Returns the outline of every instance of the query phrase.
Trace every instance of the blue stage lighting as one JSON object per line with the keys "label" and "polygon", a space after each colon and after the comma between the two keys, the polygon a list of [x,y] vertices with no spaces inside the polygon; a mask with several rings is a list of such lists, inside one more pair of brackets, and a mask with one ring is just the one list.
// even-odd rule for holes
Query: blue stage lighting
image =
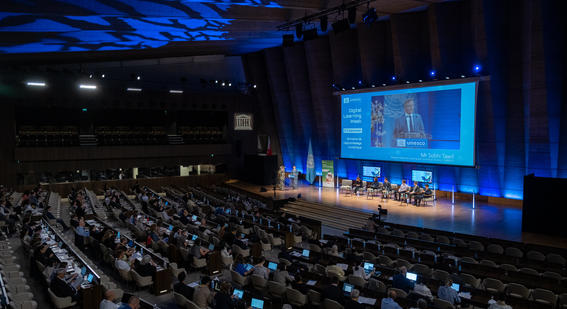
{"label": "blue stage lighting", "polygon": [[392,81],[395,81],[397,78],[394,74],[391,78]]}
{"label": "blue stage lighting", "polygon": [[480,64],[475,64],[473,67],[473,72],[476,73],[480,73],[480,72],[482,68]]}
{"label": "blue stage lighting", "polygon": [[429,74],[430,74],[431,77],[435,77],[436,75],[436,71],[435,70],[431,70]]}
{"label": "blue stage lighting", "polygon": [[358,83],[360,85],[362,85],[362,80],[359,80]]}

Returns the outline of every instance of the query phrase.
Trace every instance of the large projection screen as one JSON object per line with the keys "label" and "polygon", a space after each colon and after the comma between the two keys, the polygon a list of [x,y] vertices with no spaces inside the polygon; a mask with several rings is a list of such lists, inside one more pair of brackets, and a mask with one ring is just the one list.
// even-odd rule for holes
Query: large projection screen
{"label": "large projection screen", "polygon": [[341,158],[397,162],[463,166],[475,166],[475,129],[477,82],[468,80],[459,83],[423,84],[413,87],[341,94]]}

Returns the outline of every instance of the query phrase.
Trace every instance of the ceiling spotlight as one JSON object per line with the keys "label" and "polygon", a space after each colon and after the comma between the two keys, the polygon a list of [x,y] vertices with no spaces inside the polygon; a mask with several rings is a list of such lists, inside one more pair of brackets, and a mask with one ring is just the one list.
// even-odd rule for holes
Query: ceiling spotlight
{"label": "ceiling spotlight", "polygon": [[86,89],[93,90],[97,89],[97,86],[96,85],[86,84],[80,84],[79,87],[81,89]]}
{"label": "ceiling spotlight", "polygon": [[171,89],[173,90],[169,90],[169,93],[176,94],[182,94],[183,92],[183,90],[177,90]]}
{"label": "ceiling spotlight", "polygon": [[44,82],[39,82],[31,81],[26,83],[27,86],[38,87],[45,87],[46,85],[46,83]]}
{"label": "ceiling spotlight", "polygon": [[228,86],[231,87],[232,85],[231,81],[230,83],[229,81]]}
{"label": "ceiling spotlight", "polygon": [[355,90],[355,87],[353,86],[350,88],[353,90]]}
{"label": "ceiling spotlight", "polygon": [[102,73],[101,78],[105,78],[105,74],[103,74]]}
{"label": "ceiling spotlight", "polygon": [[447,80],[451,79],[447,76],[444,78]]}
{"label": "ceiling spotlight", "polygon": [[424,81],[420,79],[421,80],[418,80],[420,83]]}
{"label": "ceiling spotlight", "polygon": [[220,85],[224,87],[225,86],[225,82],[221,82],[223,83]]}
{"label": "ceiling spotlight", "polygon": [[139,80],[142,78],[139,76],[137,76],[136,79]]}
{"label": "ceiling spotlight", "polygon": [[365,24],[370,25],[376,21],[378,17],[375,8],[369,8],[367,12],[363,15],[362,19]]}
{"label": "ceiling spotlight", "polygon": [[475,64],[473,67],[473,72],[476,74],[480,73],[482,69],[482,66],[479,64]]}
{"label": "ceiling spotlight", "polygon": [[384,83],[381,85],[384,87],[387,85]]}
{"label": "ceiling spotlight", "polygon": [[218,84],[220,82],[217,80],[215,80],[215,84]]}
{"label": "ceiling spotlight", "polygon": [[465,75],[461,75],[461,78],[465,78],[466,76]]}
{"label": "ceiling spotlight", "polygon": [[129,88],[125,89],[128,91],[139,92],[143,90],[140,88]]}
{"label": "ceiling spotlight", "polygon": [[431,77],[435,77],[436,75],[436,71],[435,70],[431,70],[429,74],[430,74]]}
{"label": "ceiling spotlight", "polygon": [[397,78],[394,74],[392,77],[391,75],[391,80],[394,81],[396,81]]}
{"label": "ceiling spotlight", "polygon": [[376,87],[375,84],[372,84],[371,87],[374,88]]}
{"label": "ceiling spotlight", "polygon": [[341,88],[342,92],[343,91],[347,90],[345,88]]}
{"label": "ceiling spotlight", "polygon": [[93,76],[93,74],[91,74],[90,73],[89,78],[92,78]]}
{"label": "ceiling spotlight", "polygon": [[256,83],[255,85],[254,83],[253,88],[256,89],[257,87]]}

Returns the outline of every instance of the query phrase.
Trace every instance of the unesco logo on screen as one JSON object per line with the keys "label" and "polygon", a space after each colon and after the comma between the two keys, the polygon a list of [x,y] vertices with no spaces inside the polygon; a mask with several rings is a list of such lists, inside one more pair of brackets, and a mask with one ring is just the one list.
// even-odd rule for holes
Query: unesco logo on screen
{"label": "unesco logo on screen", "polygon": [[343,102],[345,103],[349,103],[349,98],[347,97],[348,98],[344,98]]}

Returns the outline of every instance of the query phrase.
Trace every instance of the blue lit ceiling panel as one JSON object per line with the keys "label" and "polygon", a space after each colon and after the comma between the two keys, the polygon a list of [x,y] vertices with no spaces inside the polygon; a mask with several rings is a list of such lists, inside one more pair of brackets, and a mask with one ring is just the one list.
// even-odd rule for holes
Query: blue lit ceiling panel
{"label": "blue lit ceiling panel", "polygon": [[[213,0],[197,1],[185,0],[179,1],[165,0],[55,0],[29,1],[15,0],[0,3],[0,53],[31,53],[122,50],[157,48],[175,42],[213,42],[234,41],[238,45],[242,39],[242,49],[259,49],[279,44],[281,40],[281,34],[275,31],[274,25],[281,21],[258,16],[258,20],[249,20],[257,8],[271,8],[275,10],[281,8],[277,1],[263,0]],[[249,45],[250,39],[258,38],[258,44]],[[234,12],[244,13],[245,17],[235,16]]]}

